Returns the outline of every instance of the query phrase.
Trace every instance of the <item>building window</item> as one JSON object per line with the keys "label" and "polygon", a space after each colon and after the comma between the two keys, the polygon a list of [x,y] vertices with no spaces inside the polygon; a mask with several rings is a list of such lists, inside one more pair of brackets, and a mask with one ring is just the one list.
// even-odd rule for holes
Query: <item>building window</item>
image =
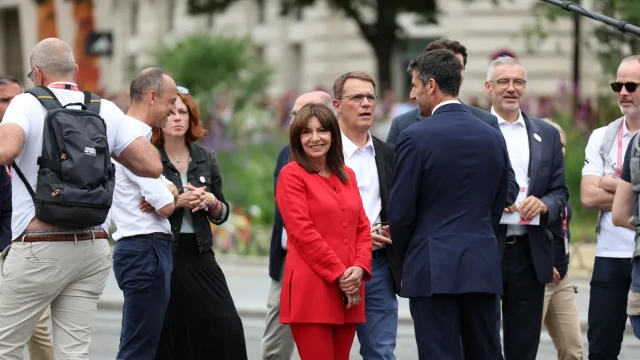
{"label": "building window", "polygon": [[139,2],[138,0],[134,0],[132,3],[131,14],[131,35],[137,35],[138,33],[139,9]]}
{"label": "building window", "polygon": [[257,9],[258,13],[257,15],[258,19],[257,19],[259,24],[261,24],[265,23],[266,17],[265,0],[257,0]]}
{"label": "building window", "polygon": [[137,66],[137,56],[134,54],[130,54],[126,56],[125,65],[125,72],[129,74],[133,74],[136,72]]}
{"label": "building window", "polygon": [[209,13],[207,19],[207,27],[209,28],[213,28],[214,26],[214,15],[213,13]]}
{"label": "building window", "polygon": [[176,5],[176,1],[174,0],[169,0],[168,3],[167,24],[167,28],[169,32],[171,32],[175,30],[175,21]]}
{"label": "building window", "polygon": [[303,49],[301,43],[291,44],[289,51],[290,53],[290,59],[289,86],[299,91],[302,89],[303,61]]}

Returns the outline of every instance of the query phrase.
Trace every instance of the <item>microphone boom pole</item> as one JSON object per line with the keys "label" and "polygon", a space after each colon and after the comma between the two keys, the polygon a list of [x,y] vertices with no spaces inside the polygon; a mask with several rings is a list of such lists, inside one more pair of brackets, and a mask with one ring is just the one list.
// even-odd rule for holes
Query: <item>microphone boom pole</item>
{"label": "microphone boom pole", "polygon": [[559,7],[568,12],[573,12],[608,25],[616,29],[625,34],[632,35],[640,38],[640,28],[627,22],[618,20],[607,16],[586,10],[574,3],[565,1],[553,0],[540,0],[542,1]]}

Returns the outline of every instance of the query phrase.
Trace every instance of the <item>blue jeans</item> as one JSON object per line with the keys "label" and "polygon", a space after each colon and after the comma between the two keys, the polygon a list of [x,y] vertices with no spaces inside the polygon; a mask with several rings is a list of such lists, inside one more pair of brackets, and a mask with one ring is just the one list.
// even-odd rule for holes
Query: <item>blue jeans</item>
{"label": "blue jeans", "polygon": [[396,345],[398,322],[398,303],[394,288],[392,275],[386,250],[376,250],[378,256],[372,260],[372,279],[365,283],[365,310],[366,322],[357,325],[357,333],[360,344],[360,354],[364,360],[396,360],[394,353]]}
{"label": "blue jeans", "polygon": [[630,318],[631,324],[635,335],[639,340],[640,338],[640,316],[630,316]]}
{"label": "blue jeans", "polygon": [[588,329],[587,333],[589,360],[617,359],[620,352],[627,320],[627,300],[631,283],[632,263],[630,258],[612,258],[596,257],[590,286],[590,297],[588,317]]}
{"label": "blue jeans", "polygon": [[173,268],[173,253],[171,241],[152,238],[134,237],[136,238],[123,238],[117,241],[113,254],[113,268],[117,282],[124,295],[123,316],[119,350],[117,360],[154,360],[170,296],[170,281]]}

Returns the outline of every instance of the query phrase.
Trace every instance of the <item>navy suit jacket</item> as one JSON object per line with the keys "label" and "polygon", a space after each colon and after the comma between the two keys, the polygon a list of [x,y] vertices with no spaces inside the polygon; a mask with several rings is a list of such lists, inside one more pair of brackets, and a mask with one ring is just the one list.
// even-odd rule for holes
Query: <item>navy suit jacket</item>
{"label": "navy suit jacket", "polygon": [[[272,232],[269,262],[269,276],[276,281],[281,281],[282,263],[282,249],[281,242],[284,224],[282,217],[276,204],[275,206],[274,221]],[[289,161],[289,145],[285,145],[281,150],[278,156],[274,173],[274,198],[279,175],[281,170]]]}
{"label": "navy suit jacket", "polygon": [[507,194],[509,173],[507,148],[503,137],[490,126],[468,112],[459,104],[447,104],[437,109],[432,116],[412,126],[410,131],[401,132],[396,149],[396,165],[393,177],[390,202],[388,212],[391,233],[399,263],[403,261],[403,272],[401,297],[426,297],[436,294],[489,293],[502,295],[501,258],[496,232],[503,212]]}
{"label": "navy suit jacket", "polygon": [[[554,260],[554,243],[552,233],[548,230],[548,226],[561,221],[560,216],[568,201],[568,191],[565,180],[564,169],[564,161],[559,132],[554,127],[539,119],[529,116],[523,112],[523,117],[527,128],[529,143],[530,154],[528,174],[529,179],[528,196],[532,195],[544,202],[548,209],[548,213],[541,217],[541,226],[526,226],[529,239],[529,244],[538,280],[541,284],[546,284],[552,281]],[[507,226],[501,224],[498,234],[501,250],[504,250],[506,240]]]}
{"label": "navy suit jacket", "polygon": [[11,228],[12,206],[12,190],[11,179],[6,166],[0,165],[0,251],[5,249],[11,243],[12,237]]}
{"label": "navy suit jacket", "polygon": [[[376,156],[375,159],[378,172],[378,176],[382,209],[380,216],[382,222],[388,221],[386,209],[389,203],[389,199],[394,165],[394,147],[373,136],[372,140]],[[281,241],[284,222],[276,204],[274,223],[272,231],[272,235],[270,253],[269,274],[272,279],[279,281],[282,268],[282,252]],[[393,245],[385,245],[385,248],[391,261],[391,268],[394,285],[394,291],[398,294],[400,293],[401,275],[401,266],[393,262],[395,258],[394,253],[395,249]],[[279,153],[274,174],[274,185],[276,187],[280,171],[289,161],[289,146],[287,145]]]}
{"label": "navy suit jacket", "polygon": [[[413,110],[400,115],[393,119],[386,142],[392,145],[395,145],[401,132],[410,126],[426,118],[421,116],[418,109]],[[491,126],[497,130],[502,134],[498,122],[497,117],[488,112],[466,104],[462,103],[463,108],[473,115]],[[509,161],[509,185],[505,207],[514,204],[519,191],[519,187],[513,170]]]}

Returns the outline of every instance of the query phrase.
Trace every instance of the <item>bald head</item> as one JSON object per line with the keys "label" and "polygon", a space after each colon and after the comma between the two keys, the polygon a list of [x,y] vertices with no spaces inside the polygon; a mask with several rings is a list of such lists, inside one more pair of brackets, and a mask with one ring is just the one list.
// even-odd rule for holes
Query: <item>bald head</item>
{"label": "bald head", "polygon": [[327,93],[322,91],[314,91],[312,92],[304,93],[297,98],[294,104],[292,111],[294,115],[304,106],[311,103],[318,104],[322,104],[326,106],[330,109],[335,112],[332,102],[333,98]]}
{"label": "bald head", "polygon": [[74,76],[76,69],[76,65],[74,57],[70,47],[63,41],[57,38],[48,38],[39,42],[32,50],[30,58],[30,63],[32,68],[37,67],[45,76],[54,77]]}

